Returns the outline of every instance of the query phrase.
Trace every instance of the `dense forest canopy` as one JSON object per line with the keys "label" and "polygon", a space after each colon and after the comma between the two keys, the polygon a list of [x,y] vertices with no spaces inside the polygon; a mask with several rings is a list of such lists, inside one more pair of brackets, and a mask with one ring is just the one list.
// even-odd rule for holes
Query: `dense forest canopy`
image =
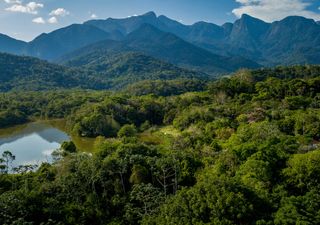
{"label": "dense forest canopy", "polygon": [[209,76],[205,74],[180,68],[171,64],[140,53],[128,52],[105,57],[101,57],[98,59],[93,56],[86,59],[91,62],[79,68],[69,67],[50,63],[36,58],[0,53],[0,92],[13,91],[42,91],[47,90],[70,89],[112,90],[118,90],[124,88],[129,85],[140,81],[151,80],[164,80],[189,79],[195,79],[208,80]]}
{"label": "dense forest canopy", "polygon": [[55,90],[43,92],[9,92],[0,94],[0,126],[2,127],[39,119],[49,119],[66,118],[69,129],[82,136],[95,137],[94,154],[79,152],[72,142],[65,143],[55,153],[55,161],[51,164],[44,163],[36,168],[32,165],[23,165],[17,168],[10,168],[15,156],[6,151],[0,158],[0,224],[7,224],[260,224],[320,224],[320,194],[319,189],[320,175],[320,66],[296,66],[252,71],[242,70],[229,77],[205,83],[196,80],[148,81],[132,85],[122,92],[71,90]]}

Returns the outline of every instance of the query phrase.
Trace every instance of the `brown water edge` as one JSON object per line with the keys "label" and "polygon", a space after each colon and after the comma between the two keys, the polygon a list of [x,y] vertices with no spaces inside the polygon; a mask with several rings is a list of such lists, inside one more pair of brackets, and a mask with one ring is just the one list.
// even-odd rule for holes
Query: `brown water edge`
{"label": "brown water edge", "polygon": [[64,132],[70,136],[71,141],[73,141],[77,148],[79,150],[83,152],[90,152],[90,153],[94,152],[94,150],[95,138],[82,137],[75,133],[71,131],[67,124],[66,120],[62,119],[57,119],[55,120],[48,120],[42,121],[40,122],[45,123]]}

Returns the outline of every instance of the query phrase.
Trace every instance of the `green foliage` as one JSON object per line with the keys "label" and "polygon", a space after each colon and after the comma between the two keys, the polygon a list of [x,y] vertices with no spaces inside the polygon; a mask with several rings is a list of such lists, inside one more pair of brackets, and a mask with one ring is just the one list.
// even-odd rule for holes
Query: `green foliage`
{"label": "green foliage", "polygon": [[211,82],[206,91],[175,95],[180,92],[156,90],[156,94],[131,96],[127,94],[98,91],[63,91],[11,93],[0,94],[0,126],[8,126],[35,119],[66,118],[68,128],[83,136],[96,137],[95,151],[89,154],[77,151],[72,143],[63,143],[62,148],[65,152],[58,151],[57,159],[51,164],[45,163],[36,168],[27,164],[12,169],[13,155],[6,151],[0,159],[0,222],[6,224],[196,224],[319,224],[320,147],[320,89],[318,67],[297,67],[266,69],[255,71],[240,71],[232,77]]}
{"label": "green foliage", "polygon": [[320,174],[319,168],[320,158],[320,151],[319,150],[311,152],[304,154],[297,154],[290,158],[288,162],[288,166],[283,172],[284,176],[286,177],[286,181],[288,185],[294,188],[303,193],[305,193],[305,191],[309,191],[317,187],[320,183],[320,178],[319,174]]}
{"label": "green foliage", "polygon": [[187,190],[185,189],[179,192],[174,198],[170,200],[162,207],[158,216],[151,219],[147,219],[144,224],[166,224],[247,224],[252,224],[260,218],[259,209],[262,209],[262,201],[257,198],[254,194],[239,184],[235,180],[223,177],[213,177],[209,176],[203,181],[198,182],[198,184]]}
{"label": "green foliage", "polygon": [[[90,63],[79,68],[63,66],[50,63],[35,58],[19,56],[1,53],[0,56],[0,92],[13,91],[35,91],[77,88],[85,89],[102,90],[109,89],[118,90],[126,87],[127,85],[146,80],[152,83],[152,80],[158,80],[158,82],[164,80],[185,79],[184,83],[186,87],[176,82],[169,81],[171,88],[165,91],[159,90],[160,93],[165,92],[166,95],[177,94],[191,90],[201,90],[201,86],[196,88],[194,78],[203,79],[207,79],[206,75],[183,69],[173,65],[139,53],[129,52],[128,53],[118,54],[106,57],[101,57],[97,59],[94,54],[91,59],[87,59]],[[139,85],[132,87],[130,92],[139,92]],[[198,80],[196,84],[202,84]],[[174,88],[180,88],[176,91]]]}
{"label": "green foliage", "polygon": [[278,225],[303,224],[309,225],[316,224],[320,223],[319,211],[320,205],[320,196],[318,191],[309,192],[302,196],[293,196],[283,199],[280,207],[275,216],[274,223]]}
{"label": "green foliage", "polygon": [[191,79],[179,79],[175,80],[153,80],[155,81],[149,80],[141,81],[130,85],[125,88],[124,92],[132,95],[136,95],[138,96],[152,94],[160,96],[165,96],[178,95],[189,92],[202,91],[205,89],[206,85],[204,81],[203,80]]}
{"label": "green foliage", "polygon": [[137,131],[135,126],[133,125],[124,125],[118,132],[117,136],[121,138],[124,137],[134,137],[136,135]]}
{"label": "green foliage", "polygon": [[75,144],[71,141],[69,142],[64,142],[61,144],[61,148],[68,153],[75,153],[77,150]]}

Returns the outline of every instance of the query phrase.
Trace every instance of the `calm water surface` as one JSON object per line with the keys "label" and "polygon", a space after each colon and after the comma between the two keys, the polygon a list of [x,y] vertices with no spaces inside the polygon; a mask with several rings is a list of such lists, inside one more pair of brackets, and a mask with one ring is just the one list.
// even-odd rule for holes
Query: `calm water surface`
{"label": "calm water surface", "polygon": [[94,139],[81,138],[70,135],[63,129],[63,123],[59,122],[35,122],[30,124],[21,125],[5,129],[0,129],[0,155],[7,150],[11,151],[16,157],[16,159],[13,164],[15,166],[19,165],[36,164],[40,164],[43,162],[51,162],[52,159],[51,154],[54,150],[58,149],[64,141],[72,140],[80,150],[85,151],[92,151]]}

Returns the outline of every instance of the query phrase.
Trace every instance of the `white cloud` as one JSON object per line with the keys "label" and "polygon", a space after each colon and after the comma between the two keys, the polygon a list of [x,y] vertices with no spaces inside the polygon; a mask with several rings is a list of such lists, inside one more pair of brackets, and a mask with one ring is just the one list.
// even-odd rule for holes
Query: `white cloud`
{"label": "white cloud", "polygon": [[45,24],[46,23],[44,19],[42,17],[39,17],[35,18],[31,21],[37,24]]}
{"label": "white cloud", "polygon": [[48,19],[48,23],[53,24],[54,24],[58,23],[58,19],[54,16]]}
{"label": "white cloud", "polygon": [[135,17],[139,16],[137,14],[133,14],[135,15],[127,16],[127,18]]}
{"label": "white cloud", "polygon": [[310,0],[309,1],[303,0],[234,0],[240,4],[240,6],[232,11],[237,17],[241,17],[241,15],[246,14],[250,15],[268,22],[272,22],[278,20],[280,20],[288,16],[302,16],[313,19],[318,20],[320,19],[320,14],[312,11],[308,10],[308,8],[311,4]]}
{"label": "white cloud", "polygon": [[4,0],[6,3],[11,4],[20,4],[23,3],[19,0]]}
{"label": "white cloud", "polygon": [[94,14],[91,14],[90,18],[95,19],[98,17],[97,15],[93,13]]}
{"label": "white cloud", "polygon": [[34,15],[38,14],[38,9],[43,8],[44,6],[43,4],[34,2],[30,2],[25,5],[19,4],[15,4],[8,8],[6,8],[6,11],[17,12],[21,13],[34,14]]}
{"label": "white cloud", "polygon": [[49,15],[52,16],[66,16],[70,14],[70,12],[63,8],[58,8],[52,11],[51,12]]}

